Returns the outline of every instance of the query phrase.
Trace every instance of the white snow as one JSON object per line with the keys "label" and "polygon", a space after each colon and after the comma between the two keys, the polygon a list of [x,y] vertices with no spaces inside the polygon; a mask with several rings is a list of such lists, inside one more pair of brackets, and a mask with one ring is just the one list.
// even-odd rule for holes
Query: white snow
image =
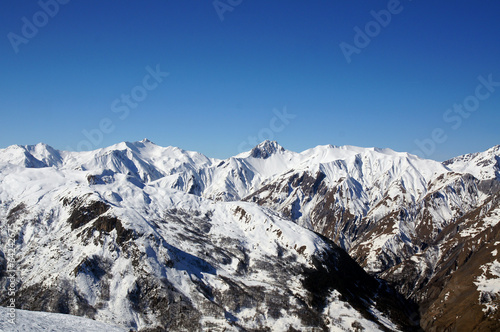
{"label": "white snow", "polygon": [[[366,319],[352,307],[347,303],[340,300],[341,294],[335,290],[329,295],[327,308],[326,306],[324,310],[325,314],[331,317],[328,327],[330,331],[353,331],[356,325],[364,327],[364,331],[377,331],[381,330],[380,326],[373,322]],[[371,310],[383,325],[393,331],[400,331],[397,327],[374,308],[372,306]]]}
{"label": "white snow", "polygon": [[454,171],[460,173],[469,173],[479,179],[494,179],[500,170],[497,164],[499,162],[494,158],[500,154],[500,145],[491,148],[486,151],[457,157],[446,162],[448,167]]}
{"label": "white snow", "polygon": [[90,319],[86,318],[63,314],[42,312],[29,311],[4,307],[0,307],[0,332],[38,332],[42,331],[59,332],[79,332],[83,331],[88,332],[126,332],[130,330],[128,329],[111,324],[108,324]]}
{"label": "white snow", "polygon": [[479,302],[481,303],[486,300],[485,307],[483,310],[486,313],[493,311],[494,312],[498,309],[496,305],[491,302],[500,296],[500,264],[498,260],[495,260],[492,262],[482,266],[483,274],[476,278],[475,284],[476,284],[478,291],[480,291]]}

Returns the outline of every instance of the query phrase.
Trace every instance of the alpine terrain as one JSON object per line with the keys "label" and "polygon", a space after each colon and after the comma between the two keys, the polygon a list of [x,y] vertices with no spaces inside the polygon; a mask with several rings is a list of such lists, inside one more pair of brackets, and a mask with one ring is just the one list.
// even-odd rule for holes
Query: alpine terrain
{"label": "alpine terrain", "polygon": [[71,331],[71,326],[63,325],[63,313],[73,324],[89,330],[144,331],[488,331],[500,330],[500,145],[479,153],[457,157],[442,163],[387,149],[323,145],[299,153],[288,151],[275,142],[266,141],[247,152],[222,160],[173,147],[161,147],[146,139],[139,142],[125,142],[102,149],[85,152],[58,151],[47,145],[11,146],[0,151],[0,306],[0,328],[7,331],[34,331],[42,325],[56,331]]}

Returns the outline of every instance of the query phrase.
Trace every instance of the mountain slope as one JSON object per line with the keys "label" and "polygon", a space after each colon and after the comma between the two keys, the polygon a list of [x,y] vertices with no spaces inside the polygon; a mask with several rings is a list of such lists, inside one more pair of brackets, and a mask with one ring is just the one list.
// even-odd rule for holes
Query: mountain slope
{"label": "mountain slope", "polygon": [[[370,273],[387,280],[406,296],[420,304],[424,327],[429,330],[467,326],[472,330],[499,325],[496,306],[500,288],[494,272],[487,272],[495,263],[496,243],[500,243],[496,230],[499,220],[493,212],[500,185],[497,179],[498,161],[498,147],[482,153],[460,157],[438,165],[410,156],[402,161],[392,157],[389,161],[390,167],[385,169],[382,176],[371,168],[367,170],[367,160],[381,165],[386,161],[381,157],[365,158],[362,153],[351,159],[345,157],[335,162],[337,169],[328,173],[323,165],[303,171],[290,171],[244,199],[276,210],[283,216],[327,236],[346,249],[353,258]],[[466,305],[464,300],[460,300],[463,306],[453,305],[448,293],[447,302],[442,299],[450,288],[457,287],[457,280],[462,283],[459,288],[470,294]],[[477,278],[489,285],[488,292],[481,291]],[[443,306],[447,306],[448,318],[443,313]],[[464,264],[473,258],[476,265]],[[483,218],[492,212],[487,222]],[[335,182],[335,177],[326,174],[333,174],[339,177]],[[413,168],[414,160],[420,164]],[[460,277],[464,272],[469,278]]]}
{"label": "mountain slope", "polygon": [[[291,330],[314,326],[324,329],[336,327],[351,328],[356,324],[375,329],[408,329],[418,317],[412,302],[418,303],[423,328],[428,331],[450,329],[465,326],[469,331],[498,328],[500,289],[497,256],[499,244],[500,147],[496,146],[484,152],[461,156],[442,163],[387,149],[352,147],[320,146],[298,153],[286,150],[275,142],[265,141],[249,151],[222,161],[172,147],[162,148],[147,140],[135,143],[125,142],[108,148],[85,152],[57,151],[43,144],[32,146],[14,146],[0,151],[0,213],[2,223],[15,225],[21,256],[26,270],[42,255],[52,262],[23,279],[25,301],[37,304],[31,309],[69,312],[140,329],[156,326],[193,323],[192,329],[213,326],[251,330],[273,326]],[[62,282],[67,285],[63,298],[53,289]],[[167,306],[161,317],[150,313]],[[406,301],[391,290],[392,285],[404,296]],[[73,250],[67,253],[67,238]],[[36,302],[28,297],[38,293]],[[285,318],[285,311],[295,318]],[[52,302],[43,298],[60,298]],[[49,270],[54,277],[45,277]]]}
{"label": "mountain slope", "polygon": [[456,172],[463,173],[467,173],[471,174],[477,178],[483,180],[494,179],[498,179],[500,174],[500,144],[486,151],[472,154],[469,154],[457,157],[444,162],[443,164]]}
{"label": "mountain slope", "polygon": [[[2,288],[10,288],[6,266],[13,261],[19,274],[15,280],[16,302],[22,309],[64,313],[83,316],[137,330],[228,330],[232,331],[273,329],[284,330],[321,329],[363,327],[369,330],[407,330],[414,323],[407,317],[413,314],[411,305],[387,286],[367,274],[342,250],[326,239],[254,204],[242,202],[217,202],[165,187],[162,179],[140,183],[135,175],[119,173],[119,168],[107,173],[105,181],[89,181],[88,170],[49,167],[33,168],[4,164],[1,171],[0,212],[2,243],[8,243],[8,237],[15,233],[16,258],[9,257],[7,249],[2,249]],[[4,291],[0,302],[7,306],[9,299]]]}
{"label": "mountain slope", "polygon": [[85,318],[62,314],[28,311],[16,309],[14,323],[7,318],[11,311],[6,308],[0,307],[0,330],[14,332],[37,332],[41,331],[66,332],[78,332],[82,331],[89,332],[127,332],[128,329],[108,324]]}

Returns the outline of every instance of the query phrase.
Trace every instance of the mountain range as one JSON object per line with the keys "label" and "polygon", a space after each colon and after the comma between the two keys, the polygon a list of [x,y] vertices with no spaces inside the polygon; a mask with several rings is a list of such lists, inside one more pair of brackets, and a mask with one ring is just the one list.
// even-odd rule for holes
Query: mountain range
{"label": "mountain range", "polygon": [[[0,238],[3,245],[0,252],[0,304],[6,308],[13,299],[6,290],[15,288],[15,304],[18,309],[70,314],[139,331],[335,331],[339,330],[426,331],[492,331],[500,328],[500,265],[497,254],[500,249],[500,147],[439,162],[387,149],[346,146],[319,146],[299,153],[286,150],[276,142],[265,141],[248,151],[227,159],[209,158],[200,153],[159,146],[146,139],[139,142],[125,142],[94,151],[80,152],[58,151],[45,144],[9,147],[0,151]],[[16,271],[15,278],[9,278],[11,269]],[[29,316],[24,310],[18,319]]]}

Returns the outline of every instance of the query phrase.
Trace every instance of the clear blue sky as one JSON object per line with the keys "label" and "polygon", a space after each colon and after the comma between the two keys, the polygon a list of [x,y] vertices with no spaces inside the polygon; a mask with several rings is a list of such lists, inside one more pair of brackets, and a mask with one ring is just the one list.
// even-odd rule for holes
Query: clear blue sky
{"label": "clear blue sky", "polygon": [[[299,151],[322,144],[388,147],[400,151],[420,151],[429,158],[440,160],[466,153],[484,150],[500,143],[500,86],[480,87],[479,76],[500,83],[500,2],[491,0],[447,1],[414,0],[362,1],[220,0],[216,9],[212,0],[153,0],[149,1],[73,0],[44,0],[39,1],[5,0],[0,3],[0,149],[13,144],[33,144],[44,142],[58,149],[93,149],[124,141],[136,141],[146,137],[163,146],[171,145],[198,151],[212,157],[224,158],[249,149],[254,141],[250,137],[275,139],[287,149]],[[466,101],[475,111],[458,113],[449,109]],[[358,47],[348,62],[340,45]],[[390,22],[382,13],[378,24],[371,12],[390,11]],[[370,34],[368,42],[360,36],[355,41],[356,27]],[[289,115],[283,120],[275,115],[285,109]],[[150,73],[158,68],[157,81]],[[475,97],[478,88],[480,98]]]}

